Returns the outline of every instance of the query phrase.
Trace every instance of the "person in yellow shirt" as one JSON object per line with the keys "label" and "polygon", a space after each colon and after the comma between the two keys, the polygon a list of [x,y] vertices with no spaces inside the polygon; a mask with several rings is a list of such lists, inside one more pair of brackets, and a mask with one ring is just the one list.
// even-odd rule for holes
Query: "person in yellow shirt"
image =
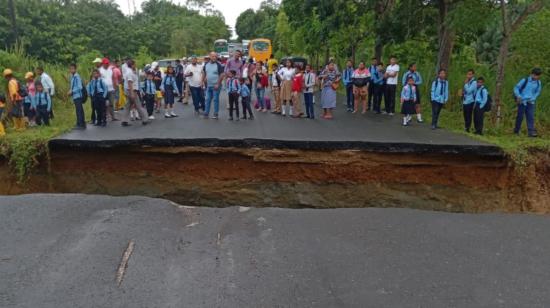
{"label": "person in yellow shirt", "polygon": [[274,65],[278,66],[278,61],[275,59],[273,54],[269,56],[271,57],[270,58],[267,63],[268,73],[270,75],[272,74]]}
{"label": "person in yellow shirt", "polygon": [[20,93],[20,86],[18,81],[13,75],[13,71],[8,68],[3,71],[4,78],[8,81],[8,102],[10,102],[12,107],[11,114],[14,124],[14,128],[17,130],[25,130],[25,122],[23,116],[23,105],[22,107],[23,99]]}

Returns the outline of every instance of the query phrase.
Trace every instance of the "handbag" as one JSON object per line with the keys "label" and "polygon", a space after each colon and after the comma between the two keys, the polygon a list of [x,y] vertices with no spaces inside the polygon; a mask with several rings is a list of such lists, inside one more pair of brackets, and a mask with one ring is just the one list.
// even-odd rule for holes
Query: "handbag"
{"label": "handbag", "polygon": [[339,88],[340,84],[339,82],[334,82],[331,84],[331,88],[335,91]]}

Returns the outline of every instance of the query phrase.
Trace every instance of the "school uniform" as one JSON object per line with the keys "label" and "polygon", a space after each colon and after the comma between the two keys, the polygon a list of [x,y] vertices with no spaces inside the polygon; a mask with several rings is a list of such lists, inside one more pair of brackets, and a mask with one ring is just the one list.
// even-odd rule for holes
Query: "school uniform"
{"label": "school uniform", "polygon": [[405,115],[411,115],[416,114],[416,110],[415,106],[417,98],[417,87],[413,85],[408,85],[408,84],[403,87],[401,95],[401,100],[403,101],[402,106],[401,113]]}
{"label": "school uniform", "polygon": [[237,121],[239,117],[239,94],[241,90],[241,86],[237,78],[231,77],[233,78],[228,79],[227,82],[226,86],[228,94],[230,111],[230,120],[233,120],[233,113],[235,109]]}
{"label": "school uniform", "polygon": [[464,84],[463,89],[463,113],[465,125],[465,130],[469,133],[472,123],[473,113],[475,105],[475,96],[477,89],[477,81],[473,76],[469,81]]}
{"label": "school uniform", "polygon": [[385,112],[389,114],[394,114],[395,110],[395,103],[396,93],[399,75],[400,67],[397,63],[392,65],[387,66],[386,71],[388,73],[393,73],[397,74],[393,77],[389,77],[386,79],[385,92],[385,96],[384,100],[385,104]]}
{"label": "school uniform", "polygon": [[247,84],[245,83],[241,84],[240,92],[243,114],[243,119],[247,120],[247,111],[251,120],[254,118],[252,111],[251,104],[251,93],[249,88]]}
{"label": "school uniform", "polygon": [[313,101],[314,91],[314,87],[316,83],[316,77],[315,73],[311,72],[306,72],[304,75],[304,81],[305,85],[304,92],[304,99],[306,111],[306,114],[307,118],[314,119],[314,106]]}
{"label": "school uniform", "polygon": [[73,102],[75,106],[76,120],[76,127],[81,128],[86,128],[85,117],[83,105],[85,102],[83,96],[83,83],[81,78],[77,72],[71,76],[70,89]]}
{"label": "school uniform", "polygon": [[155,105],[155,97],[157,90],[154,80],[150,79],[146,79],[143,85],[142,91],[143,93],[143,97],[145,102],[147,113],[149,117],[153,116],[154,109]]}
{"label": "school uniform", "polygon": [[[374,89],[375,85],[372,79],[370,80],[368,87],[368,106],[367,110],[371,110],[373,107],[374,93]],[[377,66],[375,65],[370,65],[369,68],[370,75],[373,76],[377,71]]]}
{"label": "school uniform", "polygon": [[487,89],[483,86],[477,87],[474,96],[474,123],[475,133],[481,135],[483,134],[484,115],[485,111],[484,109],[486,104],[488,100],[488,93]]}
{"label": "school uniform", "polygon": [[423,81],[422,77],[418,71],[413,72],[409,70],[403,76],[402,80],[402,84],[403,86],[407,85],[407,82],[410,77],[414,80],[414,84],[416,89],[416,100],[415,105],[421,104],[420,91],[420,87],[418,86],[422,85]]}
{"label": "school uniform", "polygon": [[439,117],[441,110],[444,105],[448,100],[449,96],[449,85],[447,80],[443,80],[439,78],[432,83],[431,92],[432,117],[432,129],[436,129],[438,127],[438,123]]}
{"label": "school uniform", "polygon": [[42,92],[37,92],[32,99],[32,106],[36,111],[37,114],[36,119],[36,123],[39,125],[43,124],[49,126],[50,115],[52,104],[50,95],[44,91]]}
{"label": "school uniform", "polygon": [[87,89],[89,94],[91,98],[93,111],[96,116],[95,122],[94,124],[98,126],[106,126],[106,100],[108,92],[105,84],[102,79],[98,78],[99,79],[92,79],[88,84]]}
{"label": "school uniform", "polygon": [[372,109],[378,114],[382,113],[381,112],[381,103],[384,92],[384,80],[383,73],[377,70],[371,75],[371,83],[373,86],[373,91],[372,89],[373,97],[373,104]]}
{"label": "school uniform", "polygon": [[166,105],[173,106],[175,99],[174,92],[176,92],[179,96],[179,91],[177,87],[176,79],[175,77],[170,75],[167,75],[163,78],[160,89],[164,94],[164,100]]}
{"label": "school uniform", "polygon": [[343,78],[342,79],[346,89],[346,99],[347,111],[349,112],[354,110],[354,101],[353,84],[352,80],[354,72],[354,68],[352,67],[348,67],[344,70],[343,74]]}
{"label": "school uniform", "polygon": [[528,134],[530,136],[536,136],[537,133],[535,127],[535,119],[536,99],[540,96],[542,88],[541,80],[535,80],[531,77],[526,77],[519,81],[514,88],[514,95],[519,100],[518,109],[514,131],[517,135],[520,132],[524,116],[525,116],[527,122]]}

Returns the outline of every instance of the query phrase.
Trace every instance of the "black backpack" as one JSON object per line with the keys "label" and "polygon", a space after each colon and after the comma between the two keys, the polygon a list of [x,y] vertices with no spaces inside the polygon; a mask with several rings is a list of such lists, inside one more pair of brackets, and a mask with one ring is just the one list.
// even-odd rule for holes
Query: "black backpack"
{"label": "black backpack", "polygon": [[18,94],[23,98],[28,96],[28,90],[26,86],[26,85],[21,84],[18,80],[17,82],[18,86]]}
{"label": "black backpack", "polygon": [[487,90],[487,101],[483,109],[486,112],[490,112],[492,109],[492,105],[493,101],[491,96],[488,92]]}
{"label": "black backpack", "polygon": [[87,101],[88,97],[88,92],[81,78],[82,88],[82,92],[81,90],[82,98],[82,103],[85,103]]}

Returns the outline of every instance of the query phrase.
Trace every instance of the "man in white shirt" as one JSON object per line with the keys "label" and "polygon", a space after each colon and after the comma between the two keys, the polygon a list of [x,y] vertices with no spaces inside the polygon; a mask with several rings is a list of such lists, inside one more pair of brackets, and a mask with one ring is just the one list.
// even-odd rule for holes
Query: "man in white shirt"
{"label": "man in white shirt", "polygon": [[203,66],[198,64],[196,57],[192,57],[191,64],[186,67],[184,72],[184,76],[188,79],[189,88],[192,98],[196,115],[200,114],[200,112],[205,110],[204,102],[202,92],[202,78]]}
{"label": "man in white shirt", "polygon": [[394,56],[390,56],[390,64],[386,69],[385,76],[386,80],[385,97],[384,95],[385,107],[385,111],[382,113],[393,116],[395,112],[395,101],[400,68],[397,62],[397,58]]}
{"label": "man in white shirt", "polygon": [[312,69],[310,64],[307,64],[305,69],[304,80],[305,85],[304,94],[304,99],[306,110],[306,116],[310,119],[314,119],[313,96],[314,98],[314,87],[316,83],[316,76]]}
{"label": "man in white shirt", "polygon": [[114,107],[116,102],[116,98],[114,86],[114,79],[113,81],[114,76],[112,68],[110,66],[110,61],[106,58],[102,58],[102,65],[99,69],[100,75],[103,82],[107,88],[107,94],[106,107],[107,113],[110,117],[112,121],[118,121],[115,116],[114,111]]}
{"label": "man in white shirt", "polygon": [[148,120],[148,115],[142,106],[141,102],[139,101],[138,94],[140,86],[138,73],[136,69],[136,65],[134,60],[128,60],[128,68],[126,72],[124,83],[124,91],[127,98],[126,105],[123,112],[122,117],[122,126],[131,126],[128,121],[132,107],[135,107],[139,115],[142,120],[142,124],[145,125],[149,124]]}
{"label": "man in white shirt", "polygon": [[46,73],[45,73],[43,68],[41,67],[37,67],[36,70],[36,76],[37,74],[36,82],[40,82],[42,84],[44,91],[45,92],[49,93],[52,100],[51,102],[50,119],[54,119],[53,108],[53,98],[55,94],[55,86],[53,81],[51,77]]}

